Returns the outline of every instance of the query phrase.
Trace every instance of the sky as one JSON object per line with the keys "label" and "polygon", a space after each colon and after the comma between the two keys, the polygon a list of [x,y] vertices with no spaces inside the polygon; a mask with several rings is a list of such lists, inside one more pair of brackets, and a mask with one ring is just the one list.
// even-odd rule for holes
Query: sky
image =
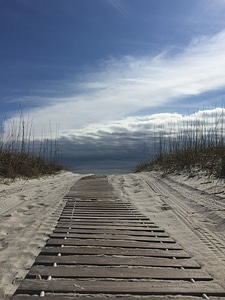
{"label": "sky", "polygon": [[225,0],[65,0],[0,0],[0,109],[1,133],[7,136],[14,125],[21,121],[21,114],[27,127],[31,126],[33,139],[53,138],[57,137],[62,153],[62,160],[73,172],[88,173],[121,173],[132,172],[137,164],[152,155],[151,142],[160,130],[172,122],[181,124],[187,117],[199,117],[204,109],[214,114],[216,109],[223,107],[225,86]]}

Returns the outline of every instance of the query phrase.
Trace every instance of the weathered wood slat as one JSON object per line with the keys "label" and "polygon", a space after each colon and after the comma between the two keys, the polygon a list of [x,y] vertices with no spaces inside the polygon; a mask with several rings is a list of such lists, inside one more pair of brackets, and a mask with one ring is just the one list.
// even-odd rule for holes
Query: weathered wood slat
{"label": "weathered wood slat", "polygon": [[116,265],[123,266],[121,265],[134,266],[143,266],[166,267],[170,267],[179,268],[183,267],[188,268],[200,268],[199,264],[195,261],[191,259],[177,259],[161,258],[139,257],[119,257],[107,256],[109,257],[103,256],[98,256],[92,257],[94,256],[77,255],[55,256],[43,255],[39,255],[34,262],[37,264],[52,264],[56,263],[59,264],[76,265],[80,264],[85,265]]}
{"label": "weathered wood slat", "polygon": [[94,214],[110,214],[108,215],[115,214],[128,215],[135,214],[144,216],[138,210],[134,209],[120,208],[112,207],[106,208],[108,207],[82,207],[72,206],[70,207],[65,207],[63,211],[63,213],[70,213],[76,210],[76,213],[81,214],[93,213]]}
{"label": "weathered wood slat", "polygon": [[166,251],[163,249],[139,249],[131,248],[133,249],[125,248],[115,248],[106,247],[108,248],[94,247],[83,246],[73,247],[68,246],[66,247],[44,247],[41,252],[41,254],[53,254],[57,255],[58,253],[76,255],[112,255],[133,256],[156,257],[165,257],[172,258],[174,257],[178,259],[185,258],[190,258],[190,257],[185,251],[181,250],[172,250]]}
{"label": "weathered wood slat", "polygon": [[77,216],[95,216],[106,217],[104,216],[111,217],[122,217],[120,218],[127,217],[134,217],[139,218],[137,217],[143,218],[143,215],[136,213],[130,214],[132,213],[118,212],[110,212],[106,211],[100,212],[93,212],[93,210],[92,209],[88,209],[84,212],[80,212],[76,210],[74,211],[63,211],[62,215],[69,215],[73,214]]}
{"label": "weathered wood slat", "polygon": [[76,210],[76,213],[81,214],[85,214],[89,213],[94,214],[107,214],[111,215],[115,214],[126,215],[141,215],[143,216],[140,212],[134,209],[127,210],[129,209],[125,208],[115,208],[111,207],[111,208],[100,207],[94,208],[96,207],[84,208],[75,206],[70,208],[66,207],[64,208],[63,213],[70,213]]}
{"label": "weathered wood slat", "polygon": [[94,207],[96,206],[90,207],[82,207],[73,206],[69,207],[66,207],[64,208],[63,213],[70,213],[76,209],[76,213],[82,213],[86,214],[87,212],[95,214],[122,214],[120,215],[126,214],[124,215],[133,214],[141,215],[144,216],[138,210],[134,209],[129,209],[121,207],[121,208],[112,207],[106,208],[108,207]]}
{"label": "weathered wood slat", "polygon": [[127,217],[128,218],[122,217],[120,219],[119,215],[118,217],[97,217],[80,216],[73,215],[71,216],[68,215],[64,216],[63,215],[60,217],[60,221],[65,220],[77,220],[85,222],[90,221],[100,223],[98,222],[112,223],[115,221],[122,223],[126,223],[128,225],[133,223],[134,224],[139,224],[140,226],[141,221],[146,221],[148,225],[149,224],[153,224],[154,223],[150,223],[147,218],[141,217],[143,218]]}
{"label": "weathered wood slat", "polygon": [[54,231],[54,233],[65,233],[69,232],[70,234],[73,233],[81,234],[85,233],[90,234],[98,233],[98,234],[102,233],[103,234],[111,234],[119,236],[121,235],[137,236],[151,237],[155,236],[162,237],[168,237],[170,236],[166,233],[162,231],[140,231],[142,230],[137,231],[121,230],[117,229],[115,230],[108,228],[109,229],[101,228],[93,228],[93,227],[90,229],[80,229],[72,228],[74,229],[62,228],[56,228]]}
{"label": "weathered wood slat", "polygon": [[63,238],[65,237],[75,239],[77,238],[82,239],[97,239],[120,240],[124,240],[138,241],[153,242],[158,243],[162,242],[173,243],[175,242],[172,238],[168,237],[159,237],[151,236],[147,237],[143,236],[138,236],[120,235],[100,234],[94,234],[96,233],[90,234],[81,234],[71,233],[67,234],[63,233],[59,233],[55,232],[50,235],[51,238]]}
{"label": "weathered wood slat", "polygon": [[150,249],[166,249],[171,250],[169,249],[178,250],[182,250],[182,247],[180,246],[176,243],[163,243],[141,242],[130,241],[114,240],[98,240],[90,239],[86,240],[78,239],[57,239],[51,238],[45,243],[48,245],[70,245],[79,246],[77,245],[84,246],[92,246],[113,247],[131,248]]}
{"label": "weathered wood slat", "polygon": [[87,219],[87,220],[91,219],[96,220],[94,219],[105,220],[112,220],[117,219],[122,220],[135,221],[139,220],[142,221],[149,221],[149,220],[142,216],[134,215],[136,214],[130,215],[131,214],[125,215],[126,214],[121,215],[117,214],[91,214],[93,213],[81,214],[77,213],[71,214],[67,213],[61,215],[61,218],[67,218],[72,216],[74,218]]}
{"label": "weathered wood slat", "polygon": [[[116,295],[112,295],[106,294],[108,295],[101,294],[99,298],[98,295],[89,295],[77,294],[76,292],[76,297],[72,296],[67,296],[63,295],[57,296],[57,294],[52,295],[48,296],[43,296],[39,299],[44,300],[93,300],[98,299],[104,300],[102,299],[113,300],[136,300],[137,296],[132,296],[126,295],[120,296]],[[166,296],[167,295],[154,296],[138,295],[138,299],[139,300],[201,300],[204,298],[202,297],[184,296],[180,296],[179,299],[177,295],[173,296],[172,295]],[[12,297],[12,300],[38,300],[37,295],[31,296],[33,295],[16,295]],[[210,300],[224,300],[224,299],[217,296],[214,296],[216,297],[210,295]]]}
{"label": "weathered wood slat", "polygon": [[142,281],[134,282],[136,281],[126,282],[122,283],[118,281],[99,281],[67,280],[35,280],[26,279],[22,281],[22,282],[17,293],[21,292],[25,293],[27,292],[38,293],[42,290],[46,292],[57,293],[64,293],[64,292],[96,294],[102,293],[117,294],[148,295],[185,295],[202,296],[203,294],[212,295],[217,295],[225,296],[224,290],[218,285],[209,281],[210,282],[198,282],[192,283],[176,281],[168,281],[163,283],[159,281],[160,282],[148,282]]}
{"label": "weathered wood slat", "polygon": [[41,277],[45,277],[52,276],[55,278],[65,278],[63,277],[72,278],[109,278],[132,279],[141,279],[146,278],[150,279],[181,280],[192,280],[190,279],[199,280],[212,280],[212,277],[205,272],[201,270],[197,269],[185,269],[187,270],[179,269],[173,269],[167,268],[166,270],[161,268],[139,268],[135,267],[131,268],[117,267],[99,267],[91,266],[93,267],[69,266],[60,266],[54,267],[48,266],[36,265],[32,267],[27,276],[36,278],[37,275],[41,275]]}
{"label": "weathered wood slat", "polygon": [[143,223],[132,225],[132,226],[124,224],[117,224],[117,222],[115,222],[111,224],[107,224],[99,223],[99,224],[91,222],[76,222],[78,221],[65,222],[59,221],[57,224],[56,228],[69,228],[73,229],[78,228],[90,228],[88,229],[95,228],[113,229],[130,230],[138,231],[141,230],[141,231],[158,230],[159,232],[163,232],[163,230],[158,228],[160,227],[159,226],[151,224],[150,225],[142,224]]}
{"label": "weathered wood slat", "polygon": [[111,213],[97,213],[89,212],[83,213],[75,212],[77,213],[63,212],[65,213],[61,214],[61,217],[65,217],[73,215],[74,216],[85,218],[94,218],[98,217],[103,219],[112,218],[128,219],[133,220],[133,219],[136,220],[137,218],[141,220],[147,220],[143,215],[133,214],[128,214],[122,213],[124,214],[117,213],[119,214]]}
{"label": "weathered wood slat", "polygon": [[96,209],[104,209],[108,208],[108,209],[112,208],[117,209],[137,209],[135,206],[128,202],[117,201],[113,200],[109,197],[107,197],[107,200],[100,199],[98,200],[89,199],[89,200],[84,199],[82,200],[81,201],[73,197],[71,198],[73,199],[68,200],[65,206],[65,208],[72,207],[81,208],[90,207]]}

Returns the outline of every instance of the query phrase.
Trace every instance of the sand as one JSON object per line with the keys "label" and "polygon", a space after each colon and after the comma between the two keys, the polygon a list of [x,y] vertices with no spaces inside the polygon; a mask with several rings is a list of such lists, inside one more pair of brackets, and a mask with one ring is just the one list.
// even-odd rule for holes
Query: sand
{"label": "sand", "polygon": [[213,179],[203,174],[197,174],[192,177],[184,174],[174,175],[164,175],[152,172],[146,173],[131,174],[116,176],[110,176],[109,180],[113,185],[118,194],[121,199],[129,199],[139,210],[167,232],[200,264],[205,271],[212,275],[216,282],[225,288],[225,199],[224,180]]}
{"label": "sand", "polygon": [[[225,201],[224,180],[216,180],[199,173],[191,176],[184,173],[177,175],[164,175],[155,172],[137,173],[139,174],[112,175],[108,176],[108,181],[113,185],[115,197],[131,201],[141,212],[170,234],[191,256],[199,262],[203,269],[213,276],[220,285],[225,288]],[[0,299],[9,299],[17,288],[36,258],[55,226],[58,218],[64,206],[64,197],[75,182],[85,175],[76,174],[69,172],[64,172],[57,175],[31,180],[19,180],[8,184],[0,183]]]}
{"label": "sand", "polygon": [[70,190],[70,187],[82,176],[68,172],[64,172],[58,175],[43,177],[44,178],[29,180],[17,180],[16,182],[5,184],[0,184],[0,299],[9,299],[16,289],[23,278],[26,274],[48,238],[48,234],[52,232],[56,224],[56,222],[64,206],[63,196]]}

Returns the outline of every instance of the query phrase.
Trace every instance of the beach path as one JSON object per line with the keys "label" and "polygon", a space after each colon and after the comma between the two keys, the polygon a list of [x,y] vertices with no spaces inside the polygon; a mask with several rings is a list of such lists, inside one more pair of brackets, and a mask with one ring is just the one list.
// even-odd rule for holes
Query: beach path
{"label": "beach path", "polygon": [[201,265],[176,239],[161,226],[143,213],[129,198],[120,196],[118,189],[114,189],[107,176],[97,176],[93,175],[83,177],[74,184],[63,198],[64,205],[55,227],[26,275],[11,298],[13,300],[37,299],[54,300],[91,299],[126,300],[137,299],[157,300],[182,298],[183,299],[225,299],[225,290]]}

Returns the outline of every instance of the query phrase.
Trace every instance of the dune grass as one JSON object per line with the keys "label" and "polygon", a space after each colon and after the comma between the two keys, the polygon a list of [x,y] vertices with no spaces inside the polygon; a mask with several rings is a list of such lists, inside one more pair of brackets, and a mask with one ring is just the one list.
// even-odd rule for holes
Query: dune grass
{"label": "dune grass", "polygon": [[32,155],[28,153],[24,152],[19,152],[15,150],[10,150],[4,149],[0,151],[0,178],[7,178],[14,179],[18,177],[23,177],[27,178],[38,177],[43,175],[52,174],[60,171],[61,170],[66,169],[59,163],[46,160],[42,157],[37,155]]}
{"label": "dune grass", "polygon": [[154,149],[151,151],[155,153],[154,158],[150,158],[138,164],[135,171],[138,172],[144,171],[159,170],[165,172],[175,172],[184,170],[190,172],[202,170],[206,172],[206,174],[218,177],[225,177],[225,154],[224,113],[224,109],[219,113],[215,109],[215,114],[211,115],[207,112],[202,116],[201,120],[195,119],[186,120],[185,123],[168,128],[165,126],[164,130],[159,135],[157,140],[154,144]]}
{"label": "dune grass", "polygon": [[60,162],[61,153],[58,146],[57,138],[52,139],[39,139],[31,138],[32,134],[32,126],[30,122],[26,123],[22,117],[18,125],[12,124],[10,131],[6,134],[3,132],[1,136],[0,145],[0,179],[14,179],[19,177],[26,178],[32,178],[54,173],[67,169]]}

